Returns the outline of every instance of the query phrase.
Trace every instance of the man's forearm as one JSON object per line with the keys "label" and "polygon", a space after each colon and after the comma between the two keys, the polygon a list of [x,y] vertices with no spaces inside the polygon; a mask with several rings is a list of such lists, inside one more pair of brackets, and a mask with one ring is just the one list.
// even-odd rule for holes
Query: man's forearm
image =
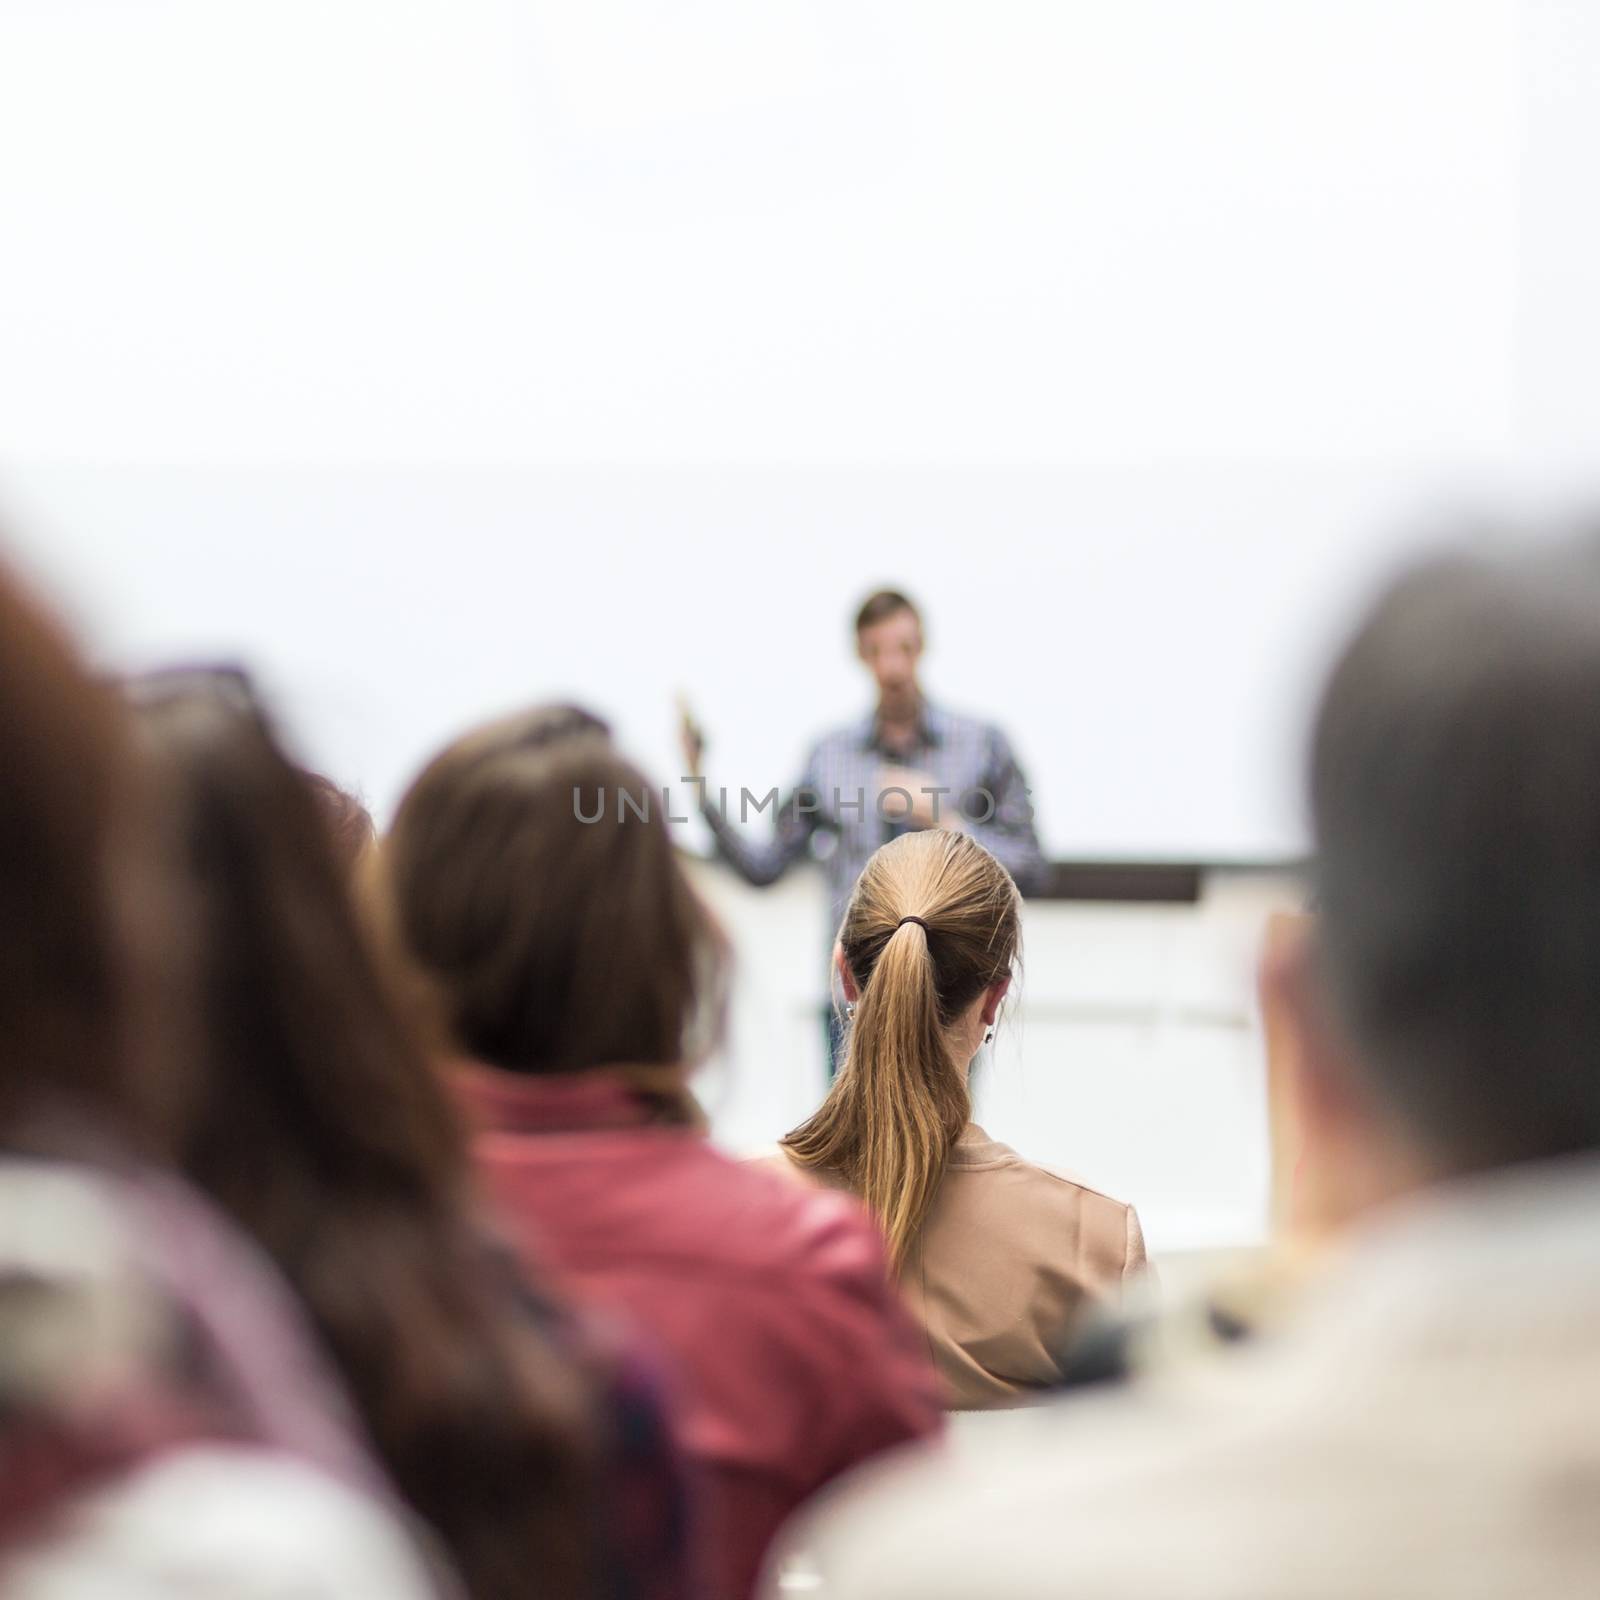
{"label": "man's forearm", "polygon": [[774,836],[766,842],[756,842],[729,819],[723,806],[711,800],[709,791],[702,788],[701,812],[710,830],[719,856],[752,885],[762,887],[777,881],[798,856],[806,843],[806,833],[795,828],[792,817],[792,806],[778,816]]}

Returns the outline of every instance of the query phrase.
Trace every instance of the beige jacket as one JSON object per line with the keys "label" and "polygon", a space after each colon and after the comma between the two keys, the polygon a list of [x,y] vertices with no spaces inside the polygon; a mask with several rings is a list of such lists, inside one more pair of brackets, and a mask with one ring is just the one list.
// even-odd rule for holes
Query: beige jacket
{"label": "beige jacket", "polygon": [[[943,1184],[902,1271],[902,1284],[927,1332],[931,1354],[951,1410],[1015,1406],[1056,1382],[1065,1349],[1088,1316],[1099,1306],[1116,1307],[1126,1283],[1145,1268],[1145,1246],[1135,1209],[1054,1170],[1033,1164],[970,1123],[952,1150]],[[780,1152],[762,1159],[795,1172],[786,1155]]]}

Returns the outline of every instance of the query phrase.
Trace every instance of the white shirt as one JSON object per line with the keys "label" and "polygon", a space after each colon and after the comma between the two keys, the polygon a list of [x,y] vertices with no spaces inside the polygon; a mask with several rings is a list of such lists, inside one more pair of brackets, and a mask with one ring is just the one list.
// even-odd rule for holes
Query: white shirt
{"label": "white shirt", "polygon": [[34,1544],[15,1547],[0,1567],[2,1600],[439,1600],[441,1591],[407,1532],[382,1505],[293,1458],[245,1447],[207,1446],[173,1451],[70,1506]]}

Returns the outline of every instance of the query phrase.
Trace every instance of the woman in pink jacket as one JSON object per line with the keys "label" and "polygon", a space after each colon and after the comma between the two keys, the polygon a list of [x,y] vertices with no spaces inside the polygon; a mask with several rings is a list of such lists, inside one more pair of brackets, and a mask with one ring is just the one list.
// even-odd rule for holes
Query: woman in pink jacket
{"label": "woman in pink jacket", "polygon": [[699,1475],[713,1594],[739,1600],[752,1591],[771,1537],[790,1511],[832,1477],[880,1451],[938,1427],[937,1395],[925,1345],[888,1282],[882,1243],[856,1203],[729,1160],[707,1143],[687,1083],[719,1029],[728,955],[720,931],[681,873],[660,808],[661,792],[615,752],[602,723],[571,708],[555,708],[510,719],[464,737],[431,762],[404,799],[384,853],[392,931],[435,1005],[461,1096],[475,1122],[478,1171],[518,1241],[564,1276],[578,1295],[627,1317],[654,1336],[677,1374],[681,1440]]}

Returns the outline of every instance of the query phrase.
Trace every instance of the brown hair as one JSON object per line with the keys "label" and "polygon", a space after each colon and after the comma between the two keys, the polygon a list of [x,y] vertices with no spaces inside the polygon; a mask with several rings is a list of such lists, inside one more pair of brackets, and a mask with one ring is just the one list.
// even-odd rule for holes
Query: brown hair
{"label": "brown hair", "polygon": [[136,683],[140,725],[201,919],[197,974],[204,1071],[180,1151],[184,1170],[266,1248],[309,1309],[399,1490],[441,1537],[474,1600],[512,1600],[537,1576],[542,1594],[570,1596],[586,1591],[593,1533],[585,1377],[518,1306],[512,1278],[493,1262],[468,1204],[466,1143],[441,1084],[394,1006],[362,936],[336,853],[313,793],[283,755],[240,673],[156,675]]}
{"label": "brown hair", "polygon": [[399,944],[428,979],[452,1047],[503,1070],[532,1074],[576,1072],[601,1068],[680,1068],[707,1054],[720,1030],[728,954],[724,936],[682,872],[664,821],[661,791],[614,750],[597,718],[543,708],[471,732],[433,760],[404,797],[385,845],[384,861]]}
{"label": "brown hair", "polygon": [[5,1041],[0,1115],[9,1141],[21,1140],[20,1122],[63,1113],[118,1134],[155,1137],[155,1117],[132,1055],[135,1042],[127,1003],[132,992],[122,915],[130,909],[126,874],[132,854],[125,836],[133,807],[125,731],[115,695],[87,675],[66,636],[4,571],[0,570],[0,921],[0,1040]]}
{"label": "brown hair", "polygon": [[890,589],[881,589],[870,594],[859,606],[855,620],[855,631],[858,636],[863,630],[903,611],[910,613],[920,626],[921,620],[920,613],[912,601],[902,592]]}
{"label": "brown hair", "polygon": [[953,1143],[971,1117],[970,1095],[965,1074],[953,1058],[944,1031],[988,986],[1009,975],[1020,951],[1019,897],[1011,877],[990,853],[964,833],[933,829],[906,835],[878,849],[863,871],[845,913],[838,941],[859,994],[840,1072],[818,1112],[781,1142],[796,1162],[840,1175],[881,1220],[894,1263],[900,1266],[934,1199]]}
{"label": "brown hair", "polygon": [[347,878],[354,880],[367,853],[376,843],[376,829],[370,812],[358,797],[321,773],[305,770],[301,775],[313,795],[341,867]]}

